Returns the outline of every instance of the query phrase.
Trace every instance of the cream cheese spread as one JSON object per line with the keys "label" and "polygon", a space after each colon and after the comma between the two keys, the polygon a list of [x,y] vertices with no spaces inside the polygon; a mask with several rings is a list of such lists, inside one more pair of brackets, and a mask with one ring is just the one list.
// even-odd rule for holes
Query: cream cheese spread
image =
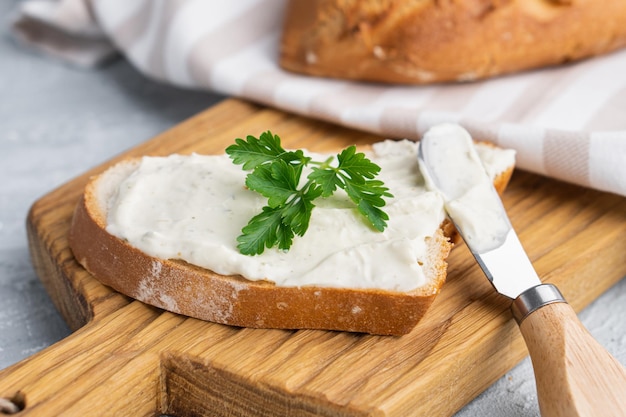
{"label": "cream cheese spread", "polygon": [[428,163],[428,175],[434,184],[428,181],[428,188],[433,191],[440,192],[445,202],[446,209],[468,245],[474,252],[483,253],[498,247],[504,242],[511,227],[502,207],[501,201],[493,186],[493,178],[508,165],[500,166],[501,163],[512,165],[515,155],[513,150],[500,150],[496,152],[489,152],[489,146],[475,146],[469,133],[457,124],[442,124],[434,127],[426,133],[422,142],[422,151]]}
{"label": "cream cheese spread", "polygon": [[[353,288],[373,288],[407,292],[427,283],[420,264],[427,259],[427,239],[435,233],[446,216],[440,194],[427,190],[417,162],[417,143],[405,141],[384,141],[374,145],[368,156],[382,168],[379,177],[394,195],[383,209],[389,214],[388,226],[383,233],[376,231],[366,224],[346,196],[339,191],[327,199],[316,200],[308,231],[303,237],[296,237],[290,250],[266,249],[261,255],[251,256],[239,254],[236,238],[247,223],[266,203],[266,198],[244,187],[246,173],[225,155],[173,155],[166,157],[143,157],[136,169],[123,180],[107,201],[107,231],[152,256],[165,259],[180,259],[223,275],[239,274],[250,280],[270,280],[280,286],[319,286]],[[308,154],[323,160],[327,155]],[[497,156],[490,155],[490,160],[499,161]]]}

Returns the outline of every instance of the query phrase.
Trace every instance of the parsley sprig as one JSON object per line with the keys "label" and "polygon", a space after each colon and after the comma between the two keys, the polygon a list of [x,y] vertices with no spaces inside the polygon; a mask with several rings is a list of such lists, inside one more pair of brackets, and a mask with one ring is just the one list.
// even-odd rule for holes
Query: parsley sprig
{"label": "parsley sprig", "polygon": [[[268,199],[267,205],[248,222],[237,239],[240,252],[247,255],[261,254],[266,249],[276,246],[280,249],[287,250],[292,246],[294,236],[302,236],[308,229],[315,198],[331,196],[338,188],[343,189],[356,206],[358,210],[377,231],[384,231],[389,216],[381,209],[385,204],[383,197],[392,197],[382,181],[374,179],[380,171],[380,167],[371,161],[362,153],[356,153],[356,146],[351,146],[336,155],[337,166],[331,165],[336,157],[331,157],[324,161],[314,161],[301,150],[286,151],[281,145],[280,138],[268,131],[261,134],[259,138],[247,136],[245,140],[239,138],[225,150],[235,164],[241,165],[244,170],[249,171],[245,183],[248,188],[259,193]],[[300,186],[303,169],[309,165],[311,169],[304,184]]]}

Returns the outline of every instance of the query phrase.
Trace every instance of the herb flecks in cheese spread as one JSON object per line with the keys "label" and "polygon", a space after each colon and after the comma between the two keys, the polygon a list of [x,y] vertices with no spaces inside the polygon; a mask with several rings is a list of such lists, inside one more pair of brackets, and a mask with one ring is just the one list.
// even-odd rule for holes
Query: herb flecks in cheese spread
{"label": "herb flecks in cheese spread", "polygon": [[[367,157],[381,167],[379,178],[394,196],[388,200],[385,209],[389,219],[384,232],[375,232],[356,212],[354,205],[343,190],[338,190],[331,197],[318,199],[311,215],[308,230],[288,251],[271,248],[256,256],[242,255],[236,246],[236,238],[251,217],[260,212],[267,202],[266,198],[244,186],[246,172],[232,163],[228,156],[174,155],[167,157],[144,157],[136,168],[120,185],[108,202],[108,231],[149,255],[165,259],[180,259],[223,275],[239,274],[250,280],[270,279],[278,286],[319,286],[353,288],[374,288],[408,292],[425,284],[425,276],[420,265],[427,257],[426,240],[434,234],[445,217],[442,197],[427,190],[416,159],[418,145],[409,141],[384,141],[374,145]],[[493,163],[501,163],[498,150],[487,150]],[[329,156],[305,152],[306,156],[324,161]]]}

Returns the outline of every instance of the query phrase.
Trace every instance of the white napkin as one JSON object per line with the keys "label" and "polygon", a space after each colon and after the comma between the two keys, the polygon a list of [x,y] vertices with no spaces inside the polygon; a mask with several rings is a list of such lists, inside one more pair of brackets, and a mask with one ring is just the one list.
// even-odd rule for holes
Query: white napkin
{"label": "white napkin", "polygon": [[118,54],[116,49],[94,19],[87,0],[64,0],[59,2],[47,0],[30,0],[22,3],[12,26],[12,32],[17,40],[24,45],[35,48],[45,54],[82,67],[92,67],[97,66],[111,59]]}
{"label": "white napkin", "polygon": [[[486,140],[517,151],[519,168],[573,183],[626,196],[626,50],[572,64],[521,73],[480,82],[426,86],[396,86],[316,78],[289,73],[279,68],[277,61],[285,0],[62,0],[57,2],[31,0],[24,3],[22,18],[29,18],[29,3],[47,3],[47,7],[39,7],[37,21],[71,28],[79,22],[81,36],[103,33],[132,64],[147,76],[183,87],[209,90],[254,101],[292,112],[372,132],[387,137],[418,139],[429,127],[439,122],[450,121],[461,123],[477,139]],[[57,20],[41,18],[46,11],[48,16],[57,16]],[[13,27],[19,33],[25,33],[17,24]],[[59,19],[60,9],[65,11]]]}

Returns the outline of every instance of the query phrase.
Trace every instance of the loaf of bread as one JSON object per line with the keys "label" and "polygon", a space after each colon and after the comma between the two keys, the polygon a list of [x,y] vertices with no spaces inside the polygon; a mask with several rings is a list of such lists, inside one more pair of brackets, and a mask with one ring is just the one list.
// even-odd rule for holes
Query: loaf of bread
{"label": "loaf of bread", "polygon": [[286,11],[279,63],[284,69],[309,75],[391,83],[425,84],[437,82],[470,81],[528,69],[565,63],[608,52],[626,46],[626,2],[619,0],[469,0],[462,1],[435,0],[291,0]]}
{"label": "loaf of bread", "polygon": [[[164,259],[148,254],[107,230],[109,201],[118,193],[124,180],[137,170],[141,159],[131,159],[117,164],[90,180],[74,213],[69,236],[70,246],[78,262],[98,280],[118,291],[142,302],[177,313],[209,321],[242,327],[296,329],[326,329],[388,335],[401,335],[410,332],[425,313],[445,282],[447,265],[446,260],[456,231],[446,219],[425,241],[426,256],[421,265],[425,278],[425,284],[409,291],[398,291],[376,288],[345,288],[321,285],[275,285],[270,275],[265,279],[251,280],[237,274],[224,275],[179,259]],[[494,183],[499,191],[504,191],[513,170],[513,164],[495,175]],[[333,240],[337,230],[327,230],[328,240]],[[233,247],[237,244],[233,235]]]}

